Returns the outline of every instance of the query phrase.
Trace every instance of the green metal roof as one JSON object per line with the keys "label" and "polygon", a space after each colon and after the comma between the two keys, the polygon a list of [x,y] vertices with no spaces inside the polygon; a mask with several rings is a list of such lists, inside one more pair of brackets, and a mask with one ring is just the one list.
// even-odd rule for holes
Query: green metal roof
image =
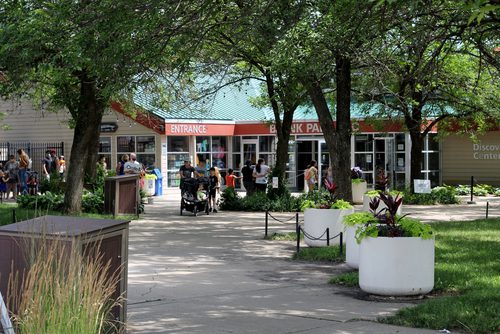
{"label": "green metal roof", "polygon": [[[251,98],[257,98],[260,94],[260,82],[257,80],[251,80],[238,86],[226,86],[220,89],[216,93],[195,102],[188,103],[189,105],[178,103],[171,103],[168,108],[162,107],[161,98],[161,94],[148,92],[144,89],[138,89],[134,97],[134,103],[147,111],[152,113],[166,120],[216,120],[239,121],[270,121],[274,120],[274,116],[270,107],[264,107],[260,108],[254,105],[250,102]],[[377,115],[382,106],[371,105],[351,102],[351,114],[354,119],[366,118],[367,115]],[[312,105],[300,105],[294,113],[294,120],[317,120],[317,115]]]}

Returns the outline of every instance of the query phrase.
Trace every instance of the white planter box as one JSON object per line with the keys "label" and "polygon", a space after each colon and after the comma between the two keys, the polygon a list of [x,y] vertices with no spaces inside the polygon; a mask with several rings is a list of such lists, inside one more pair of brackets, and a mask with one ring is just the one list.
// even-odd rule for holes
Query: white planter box
{"label": "white planter box", "polygon": [[434,239],[425,239],[414,237],[401,237],[397,238],[381,237],[373,238],[369,237],[362,240],[360,246],[359,269],[359,284],[361,289],[366,292],[379,295],[400,296],[425,294],[431,291],[434,285]]}
{"label": "white planter box", "polygon": [[357,204],[363,203],[363,197],[367,190],[367,183],[365,182],[361,182],[363,183],[352,183],[352,193],[353,203],[359,203]]}
{"label": "white planter box", "polygon": [[357,229],[359,225],[353,226],[346,226],[344,235],[345,239],[346,249],[346,264],[350,267],[355,269],[359,269],[359,260],[360,244],[358,244],[355,238],[355,234]]}
{"label": "white planter box", "polygon": [[[363,211],[365,211],[370,212],[370,208],[369,204],[370,204],[372,198],[369,196],[365,194],[363,198]],[[385,202],[384,204],[381,200],[378,208],[377,211],[379,211],[384,208],[386,208]],[[397,215],[401,216],[402,214],[402,212],[403,202],[402,202],[397,211]]]}
{"label": "white planter box", "polygon": [[[327,227],[329,230],[330,238],[336,235],[342,231],[344,227],[343,223],[343,217],[354,212],[354,209],[347,209],[343,210],[335,209],[312,209],[310,208],[305,210],[304,215],[304,231],[312,237],[317,238],[323,235],[322,239],[326,239],[324,241],[320,240],[313,240],[304,235],[304,240],[307,245],[313,247],[320,247],[327,246],[326,237],[325,231]],[[330,245],[338,243],[338,239],[330,240]]]}

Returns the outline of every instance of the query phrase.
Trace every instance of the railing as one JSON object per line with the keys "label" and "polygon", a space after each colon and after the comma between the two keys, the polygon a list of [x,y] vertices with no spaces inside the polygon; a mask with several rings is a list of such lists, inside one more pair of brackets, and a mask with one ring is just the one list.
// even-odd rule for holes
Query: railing
{"label": "railing", "polygon": [[45,156],[45,152],[48,150],[55,150],[58,157],[64,154],[64,142],[20,142],[0,142],[0,162],[4,163],[4,162],[8,160],[9,155],[13,155],[17,157],[17,150],[22,149],[26,152],[32,161],[32,169],[40,174],[42,170],[42,161]]}
{"label": "railing", "polygon": [[306,232],[300,224],[304,220],[299,220],[299,212],[295,213],[292,217],[284,219],[279,219],[275,217],[267,210],[265,213],[265,238],[269,237],[268,236],[269,224],[269,218],[273,219],[273,220],[282,224],[290,224],[289,222],[295,220],[296,242],[296,252],[299,253],[300,251],[300,247],[301,231],[304,236],[311,240],[316,241],[326,241],[326,245],[330,247],[330,241],[334,239],[339,238],[339,250],[340,254],[343,254],[343,232],[339,232],[336,236],[330,237],[330,229],[326,228],[322,235],[318,236],[313,236]]}

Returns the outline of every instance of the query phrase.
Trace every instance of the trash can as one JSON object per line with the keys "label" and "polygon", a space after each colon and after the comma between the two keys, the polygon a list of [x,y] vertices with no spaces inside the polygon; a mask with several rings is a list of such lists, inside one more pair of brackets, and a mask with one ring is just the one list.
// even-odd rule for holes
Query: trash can
{"label": "trash can", "polygon": [[145,175],[145,182],[144,189],[148,197],[149,196],[153,196],[155,193],[155,182],[157,178],[154,173],[150,173]]}
{"label": "trash can", "polygon": [[161,173],[160,169],[155,168],[152,173],[156,176],[155,185],[155,191],[154,195],[156,196],[160,196],[163,195],[163,188],[162,184],[163,180],[163,177]]}

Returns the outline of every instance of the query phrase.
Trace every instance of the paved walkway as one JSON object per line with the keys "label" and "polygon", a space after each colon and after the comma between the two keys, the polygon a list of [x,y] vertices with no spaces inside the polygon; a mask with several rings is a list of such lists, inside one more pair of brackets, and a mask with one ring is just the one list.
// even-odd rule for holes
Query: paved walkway
{"label": "paved walkway", "polygon": [[[130,333],[305,333],[310,334],[339,333],[437,333],[438,331],[406,328],[385,325],[374,322],[379,317],[388,315],[403,307],[411,305],[407,302],[377,302],[358,299],[346,288],[326,284],[328,279],[336,274],[348,270],[344,265],[309,264],[289,260],[295,250],[292,242],[275,242],[262,240],[264,217],[262,213],[240,213],[228,212],[196,217],[190,216],[179,216],[179,194],[174,194],[155,199],[155,204],[146,206],[146,214],[131,224],[129,256],[129,301],[128,312]],[[444,206],[426,209],[410,207],[406,210],[425,216],[427,220],[441,219],[452,212],[461,217],[456,206],[449,209]],[[482,213],[483,208],[479,205],[461,208],[468,218]],[[281,230],[292,229],[293,225],[272,227]]]}

